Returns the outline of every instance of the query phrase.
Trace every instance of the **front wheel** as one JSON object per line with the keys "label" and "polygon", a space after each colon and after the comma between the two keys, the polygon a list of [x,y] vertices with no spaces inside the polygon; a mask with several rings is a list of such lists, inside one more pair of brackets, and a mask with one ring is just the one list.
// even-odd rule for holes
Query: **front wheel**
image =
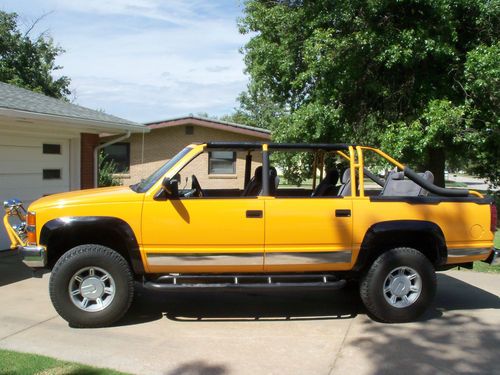
{"label": "front wheel", "polygon": [[88,328],[108,326],[120,319],[127,311],[132,301],[134,290],[134,282],[130,268],[126,260],[117,252],[109,248],[98,245],[82,245],[74,248],[65,253],[57,262],[54,267],[50,278],[49,289],[51,299],[54,307],[61,317],[74,327]]}
{"label": "front wheel", "polygon": [[361,298],[367,309],[373,316],[381,321],[392,323],[408,322],[414,320],[424,313],[431,303],[435,295],[436,287],[436,277],[434,267],[424,254],[414,249],[401,247],[393,249],[380,255],[374,262],[360,283],[360,292]]}

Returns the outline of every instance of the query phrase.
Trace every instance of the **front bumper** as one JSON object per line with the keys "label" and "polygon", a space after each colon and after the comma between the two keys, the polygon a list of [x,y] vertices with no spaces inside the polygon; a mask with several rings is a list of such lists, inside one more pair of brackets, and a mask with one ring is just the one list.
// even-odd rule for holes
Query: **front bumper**
{"label": "front bumper", "polygon": [[24,264],[29,267],[38,268],[42,268],[47,265],[47,261],[46,248],[43,246],[20,246],[18,249],[22,257]]}
{"label": "front bumper", "polygon": [[491,265],[500,265],[500,249],[494,248],[493,248],[490,254],[486,260],[483,261]]}

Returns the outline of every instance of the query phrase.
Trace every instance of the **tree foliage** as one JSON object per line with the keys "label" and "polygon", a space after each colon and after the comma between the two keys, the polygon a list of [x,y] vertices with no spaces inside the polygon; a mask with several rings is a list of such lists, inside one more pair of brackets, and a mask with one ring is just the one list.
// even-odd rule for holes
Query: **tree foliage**
{"label": "tree foliage", "polygon": [[224,116],[220,119],[227,121],[244,124],[261,128],[269,128],[269,124],[271,123],[284,114],[284,112],[280,104],[272,100],[269,94],[265,91],[260,90],[252,85],[249,85],[247,91],[240,94],[238,98],[240,105],[233,114]]}
{"label": "tree foliage", "polygon": [[245,16],[240,22],[241,32],[253,35],[244,48],[245,60],[250,79],[249,91],[241,97],[250,100],[251,104],[242,101],[242,107],[257,115],[252,105],[260,109],[262,97],[269,102],[268,107],[279,109],[278,116],[270,116],[266,121],[277,141],[356,142],[380,146],[405,160],[434,172],[438,184],[444,184],[445,160],[468,162],[473,170],[496,184],[500,183],[499,168],[491,167],[498,162],[499,130],[498,104],[500,5],[500,0],[280,0],[248,0],[245,4]]}
{"label": "tree foliage", "polygon": [[120,179],[116,175],[118,171],[116,162],[108,158],[106,154],[102,150],[99,154],[98,159],[99,170],[98,177],[98,187],[117,186],[122,184]]}
{"label": "tree foliage", "polygon": [[24,34],[19,27],[17,14],[0,11],[0,81],[18,86],[56,98],[66,98],[70,93],[69,87],[70,81],[68,77],[64,75],[54,79],[53,74],[62,68],[55,63],[56,57],[65,51],[56,45],[51,38],[43,33],[34,39],[30,35],[32,28],[31,26]]}

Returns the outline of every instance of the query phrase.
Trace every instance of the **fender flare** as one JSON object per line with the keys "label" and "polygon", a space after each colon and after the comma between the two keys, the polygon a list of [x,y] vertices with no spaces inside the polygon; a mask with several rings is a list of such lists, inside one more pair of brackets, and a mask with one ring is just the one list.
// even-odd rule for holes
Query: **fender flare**
{"label": "fender flare", "polygon": [[76,240],[84,233],[92,233],[93,238],[102,237],[104,243],[110,233],[119,236],[122,240],[133,270],[136,275],[141,275],[145,274],[144,266],[142,260],[138,243],[135,234],[129,224],[123,220],[115,217],[99,216],[77,216],[73,217],[63,217],[51,220],[45,223],[41,230],[39,244],[47,246],[55,236],[71,236],[69,237]]}
{"label": "fender flare", "polygon": [[377,223],[371,226],[366,232],[362,242],[354,268],[357,271],[361,270],[369,260],[371,252],[380,248],[381,239],[387,239],[389,244],[392,241],[398,243],[403,236],[418,238],[423,241],[430,240],[437,246],[437,254],[435,266],[439,266],[446,263],[447,255],[447,248],[444,234],[439,226],[433,222],[421,220],[394,220],[392,221],[386,221]]}

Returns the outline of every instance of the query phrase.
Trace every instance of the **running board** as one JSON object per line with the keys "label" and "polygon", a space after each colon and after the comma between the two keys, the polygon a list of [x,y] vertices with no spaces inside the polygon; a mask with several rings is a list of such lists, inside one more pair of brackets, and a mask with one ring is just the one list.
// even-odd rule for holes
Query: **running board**
{"label": "running board", "polygon": [[243,274],[233,275],[184,275],[171,274],[167,275],[163,275],[153,280],[144,280],[144,287],[151,290],[193,289],[199,288],[203,289],[212,288],[232,288],[236,289],[243,288],[294,288],[307,287],[311,288],[324,287],[332,289],[340,289],[345,285],[346,281],[338,278],[330,274],[307,274],[303,275],[293,274],[262,275]]}

